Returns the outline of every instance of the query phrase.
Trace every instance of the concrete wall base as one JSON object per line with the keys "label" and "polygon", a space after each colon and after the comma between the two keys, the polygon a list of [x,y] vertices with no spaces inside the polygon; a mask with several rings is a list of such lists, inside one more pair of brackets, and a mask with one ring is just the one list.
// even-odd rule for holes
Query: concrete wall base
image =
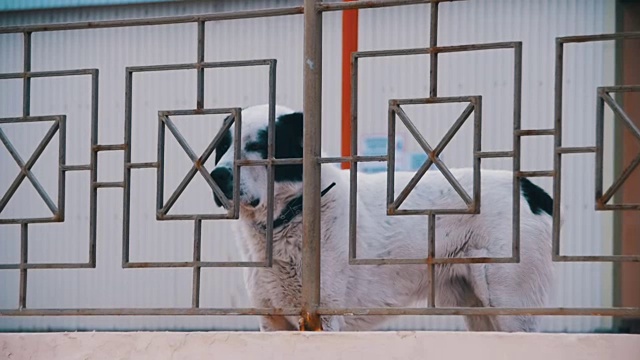
{"label": "concrete wall base", "polygon": [[640,336],[621,334],[546,334],[439,332],[371,332],[349,333],[317,333],[283,332],[277,333],[221,332],[87,332],[83,333],[10,333],[0,334],[0,359],[16,360],[20,359],[43,360],[66,359],[98,360],[141,359],[157,360],[166,359],[294,359],[444,359],[448,360],[461,359],[485,360],[512,359],[525,360],[530,359],[543,360],[566,359],[597,360],[611,359],[620,360],[640,360]]}

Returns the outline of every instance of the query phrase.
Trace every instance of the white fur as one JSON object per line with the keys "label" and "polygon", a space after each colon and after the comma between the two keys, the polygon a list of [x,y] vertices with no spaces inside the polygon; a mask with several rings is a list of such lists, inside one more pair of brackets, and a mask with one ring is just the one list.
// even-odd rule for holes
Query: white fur
{"label": "white fur", "polygon": [[[331,165],[322,165],[322,189],[333,182],[337,185],[322,198],[321,219],[321,305],[329,307],[407,307],[426,300],[428,294],[428,274],[426,265],[394,265],[368,266],[348,264],[349,173]],[[525,199],[520,195],[521,256],[519,264],[465,264],[436,266],[436,307],[478,306],[505,307],[540,307],[545,305],[552,278],[551,247],[551,217],[545,213],[538,215],[532,213]],[[437,215],[436,240],[436,256],[479,257],[507,257],[511,255],[512,231],[511,201],[513,176],[511,172],[482,170],[481,214],[475,215]],[[358,177],[357,258],[425,258],[427,254],[427,216],[386,216],[386,173],[372,174],[359,173]],[[247,289],[254,306],[284,308],[301,306],[301,263],[302,219],[299,215],[290,224],[274,231],[273,268],[247,268],[245,277]],[[266,168],[262,166],[243,167],[240,180],[242,205],[237,228],[237,242],[246,260],[262,261],[265,253],[265,233],[255,224],[266,219]],[[439,171],[428,171],[403,204],[402,209],[463,208],[463,202]],[[520,331],[535,331],[538,323],[533,316],[467,316],[465,320],[469,330]],[[323,329],[332,331],[371,330],[385,320],[385,316],[336,316],[322,318]],[[242,143],[249,141],[267,124],[267,106],[257,106],[242,111]],[[302,193],[302,183],[275,183],[275,211],[276,217],[289,201]],[[297,317],[268,316],[261,318],[260,330],[292,330],[297,328]],[[467,191],[471,192],[473,176],[470,169],[452,169],[452,173]],[[398,172],[396,176],[396,197],[414,173]],[[230,167],[234,158],[230,149],[216,166]],[[247,205],[252,199],[262,199],[256,209]],[[276,114],[285,114],[293,111],[279,106]],[[242,152],[242,158],[257,158],[255,154]]]}

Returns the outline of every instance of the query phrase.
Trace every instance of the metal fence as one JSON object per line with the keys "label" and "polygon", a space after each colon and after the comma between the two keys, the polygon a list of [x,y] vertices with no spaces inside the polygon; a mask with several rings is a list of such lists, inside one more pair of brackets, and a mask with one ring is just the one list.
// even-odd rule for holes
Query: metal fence
{"label": "metal fence", "polygon": [[[640,131],[611,96],[613,92],[640,91],[640,85],[598,87],[596,145],[592,147],[562,147],[562,104],[563,50],[566,44],[595,41],[639,39],[640,33],[628,33],[556,38],[555,110],[555,127],[548,129],[521,129],[522,73],[522,42],[507,42],[438,47],[438,9],[443,0],[391,0],[340,2],[305,0],[304,6],[165,18],[7,27],[0,28],[0,34],[22,33],[24,60],[22,72],[0,74],[0,79],[23,79],[22,117],[0,119],[0,138],[21,170],[0,201],[0,213],[26,178],[31,182],[52,213],[52,217],[0,219],[0,224],[20,224],[20,263],[0,264],[0,270],[19,270],[19,300],[17,309],[0,309],[0,316],[157,315],[283,315],[301,316],[305,328],[318,328],[318,315],[583,315],[640,317],[640,308],[443,308],[435,306],[434,266],[438,264],[516,263],[520,260],[519,179],[523,177],[549,177],[553,179],[553,260],[559,262],[640,262],[640,255],[570,256],[560,254],[561,167],[563,154],[594,153],[596,168],[595,206],[597,210],[640,210],[640,204],[606,204],[640,163],[639,154],[608,189],[603,191],[603,144],[604,104],[608,105],[636,138],[640,139]],[[201,260],[202,220],[237,219],[239,215],[237,176],[234,196],[226,214],[168,215],[169,211],[191,180],[200,172],[214,193],[222,194],[204,165],[224,133],[234,122],[237,139],[240,135],[242,121],[240,108],[204,109],[205,87],[205,69],[210,68],[263,66],[269,71],[269,107],[268,152],[266,160],[245,160],[239,158],[239,142],[236,142],[234,171],[236,176],[244,166],[268,166],[267,251],[263,262],[213,262]],[[99,144],[98,139],[98,69],[31,72],[31,34],[38,32],[192,23],[197,27],[197,47],[196,62],[183,64],[127,67],[125,83],[125,122],[124,141],[120,144]],[[33,309],[27,307],[27,282],[30,269],[53,269],[96,268],[97,191],[102,188],[123,188],[122,268],[189,268],[193,270],[192,303],[190,308],[113,308]],[[431,10],[429,48],[356,52],[352,54],[351,157],[321,157],[322,31],[323,12],[429,3]],[[424,264],[428,267],[430,288],[428,305],[424,308],[322,308],[320,304],[320,166],[327,163],[350,163],[349,265]],[[272,265],[274,179],[274,166],[301,163],[304,169],[302,304],[300,308],[205,308],[200,306],[200,269],[210,267],[268,267]],[[300,159],[274,159],[276,72],[276,59],[260,59],[248,61],[205,62],[205,24],[212,21],[295,15],[304,14],[304,156]],[[480,211],[480,160],[489,158],[511,158],[513,169],[512,256],[496,258],[439,258],[435,256],[436,215],[475,214]],[[512,49],[514,58],[513,77],[513,149],[506,151],[481,151],[482,97],[477,94],[455,97],[438,97],[438,54],[481,50]],[[358,156],[358,60],[367,57],[402,56],[428,53],[430,59],[429,96],[425,98],[390,100],[388,108],[388,154],[381,156]],[[387,212],[388,216],[425,215],[428,222],[428,255],[424,258],[396,259],[369,259],[356,257],[356,201],[358,166],[362,162],[387,162]],[[129,256],[129,246],[132,170],[157,169],[156,220],[192,221],[194,225],[193,260],[180,262],[131,262]],[[65,211],[65,174],[70,171],[89,171],[91,179],[89,261],[81,263],[33,263],[28,260],[29,224],[63,222]],[[140,72],[182,70],[196,71],[196,107],[192,109],[158,109],[158,139],[157,162],[132,162],[131,150],[134,145],[131,136],[134,75]],[[30,116],[31,78],[89,76],[91,80],[91,155],[89,164],[68,166],[65,162],[65,115]],[[432,165],[437,166],[466,204],[466,208],[405,210],[398,208]],[[455,102],[468,104],[440,143],[434,146],[428,143],[403,109],[404,105],[448,103]],[[473,113],[473,192],[469,195],[449,171],[438,155]],[[398,117],[429,157],[398,196],[394,195],[395,131]],[[172,121],[172,116],[230,114],[232,119],[214,138],[201,155],[196,154]],[[164,142],[167,128],[194,164],[166,202],[163,195],[164,181]],[[2,123],[51,122],[52,126],[31,156],[25,162],[2,130]],[[554,136],[554,168],[547,171],[521,171],[521,140],[529,136]],[[51,199],[30,169],[57,132],[59,136],[58,174],[59,178],[57,200]],[[98,154],[107,151],[124,152],[123,182],[98,182]]]}

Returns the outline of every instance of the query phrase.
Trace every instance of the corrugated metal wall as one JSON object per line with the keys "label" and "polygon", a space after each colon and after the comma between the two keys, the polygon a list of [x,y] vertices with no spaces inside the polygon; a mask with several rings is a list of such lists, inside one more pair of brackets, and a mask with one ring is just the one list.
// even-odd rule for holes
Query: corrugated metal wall
{"label": "corrugated metal wall", "polygon": [[[556,36],[613,32],[614,1],[587,0],[539,1],[476,0],[467,2],[441,5],[439,41],[441,45],[523,40],[523,128],[547,128],[553,125],[553,86],[554,40]],[[194,62],[196,58],[196,28],[194,24],[39,33],[33,34],[33,71],[99,67],[100,73],[99,143],[122,143],[123,134],[125,66]],[[29,271],[28,306],[34,308],[102,307],[181,307],[190,305],[191,273],[189,269],[121,269],[122,190],[102,189],[98,196],[98,267],[92,270]],[[293,108],[302,109],[302,15],[272,18],[215,22],[206,25],[206,61],[277,58],[277,102]],[[513,54],[506,50],[440,55],[439,96],[483,95],[483,150],[506,150],[510,147],[513,80]],[[359,113],[361,138],[386,132],[387,99],[428,96],[429,61],[424,55],[401,58],[367,59],[360,62]],[[567,145],[593,145],[595,122],[595,86],[613,83],[613,43],[574,45],[565,52],[565,112]],[[131,261],[178,261],[191,259],[193,227],[191,222],[156,222],[155,217],[155,170],[133,170]],[[562,252],[566,254],[611,254],[610,219],[592,211],[593,160],[588,154],[565,158],[563,189],[565,212]],[[195,71],[174,71],[135,75],[133,102],[133,162],[156,161],[157,110],[195,108]],[[35,262],[86,261],[88,252],[88,215],[89,173],[73,172],[67,175],[67,215],[64,224],[30,225],[29,260]],[[32,115],[67,114],[67,164],[83,164],[89,161],[90,80],[86,77],[32,80]],[[0,330],[69,329],[256,329],[257,319],[249,317],[97,317],[89,318],[0,318]],[[244,2],[220,1],[24,13],[0,14],[0,26],[24,24],[150,17],[284,6],[299,2],[282,0]],[[428,6],[414,6],[360,11],[360,50],[424,47],[428,42]],[[340,143],[340,78],[341,14],[324,14],[323,148],[330,155],[338,155]],[[558,264],[553,306],[611,306],[611,267],[606,264]],[[206,108],[250,105],[267,102],[267,72],[265,68],[206,70],[205,99]],[[202,269],[202,306],[248,306],[239,269]],[[227,221],[209,221],[203,225],[203,260],[239,259]],[[427,139],[436,143],[461,110],[453,106],[431,107],[407,108]],[[219,128],[219,117],[185,117],[175,121],[196,152],[200,153]],[[552,166],[552,138],[541,138],[523,141],[523,170],[549,170]],[[46,215],[47,208],[26,181],[0,217]],[[197,176],[173,209],[174,213],[215,211],[206,184]],[[167,136],[165,195],[171,193],[191,165],[173,138]],[[47,129],[36,124],[2,126],[23,157],[28,157]],[[462,329],[462,319],[445,317],[401,317],[385,328],[424,329]],[[544,318],[544,331],[588,331],[611,325],[607,318]],[[21,35],[0,35],[0,72],[21,72]],[[470,165],[471,128],[466,124],[442,156],[450,167]],[[0,80],[0,117],[21,116],[21,81]],[[50,194],[56,194],[56,137],[33,170]],[[19,262],[19,227],[11,225],[0,226],[0,263]],[[123,153],[110,151],[99,156],[99,181],[122,181]],[[0,271],[0,308],[17,308],[18,271]],[[0,193],[10,185],[18,169],[4,147],[0,147]],[[419,149],[404,129],[399,129],[409,154]],[[508,160],[483,161],[483,168],[510,168]],[[552,181],[542,180],[537,182],[550,191]]]}

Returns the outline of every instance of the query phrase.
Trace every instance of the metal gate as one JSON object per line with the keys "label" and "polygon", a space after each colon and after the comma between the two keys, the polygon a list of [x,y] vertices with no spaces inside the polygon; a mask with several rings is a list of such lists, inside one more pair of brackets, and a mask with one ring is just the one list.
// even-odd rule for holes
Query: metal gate
{"label": "metal gate", "polygon": [[[0,200],[0,212],[4,209],[22,182],[30,181],[53,215],[49,217],[27,217],[0,219],[0,224],[20,224],[20,263],[0,264],[0,270],[19,270],[19,299],[17,309],[0,309],[0,316],[159,315],[299,315],[307,328],[316,328],[318,315],[559,315],[640,316],[640,308],[441,308],[435,306],[434,266],[439,264],[484,263],[518,263],[520,256],[519,205],[520,177],[548,177],[553,179],[553,260],[557,262],[640,262],[640,255],[578,256],[563,255],[560,251],[561,167],[564,154],[595,153],[595,207],[599,210],[640,210],[640,204],[608,204],[615,193],[640,163],[639,154],[606,191],[603,185],[604,108],[606,104],[632,133],[640,140],[640,131],[611,95],[615,93],[640,90],[640,86],[603,86],[598,88],[596,146],[568,147],[562,145],[562,118],[563,50],[574,43],[640,38],[640,33],[624,33],[556,38],[554,129],[521,129],[522,78],[522,42],[507,42],[446,46],[438,46],[438,9],[443,0],[396,0],[358,1],[342,3],[305,0],[304,6],[166,18],[8,27],[0,28],[0,34],[19,33],[23,36],[23,68],[22,72],[0,74],[0,80],[17,79],[23,82],[22,117],[0,119],[0,139],[21,170]],[[169,215],[169,211],[191,180],[200,173],[215,193],[222,194],[204,165],[230,123],[211,142],[202,155],[196,153],[174,124],[173,117],[193,115],[230,114],[235,123],[241,124],[240,108],[205,108],[205,68],[260,67],[269,72],[269,132],[270,144],[267,159],[262,161],[240,159],[236,147],[235,172],[246,166],[266,165],[269,173],[268,192],[267,250],[264,262],[201,261],[202,221],[238,218],[238,198],[237,193],[226,214]],[[126,67],[124,141],[118,144],[102,144],[98,142],[99,69],[85,69],[31,72],[32,33],[42,32],[172,24],[193,23],[197,28],[197,62],[184,64]],[[99,188],[119,188],[123,189],[122,268],[191,268],[193,273],[192,300],[190,308],[95,308],[51,309],[27,307],[27,274],[34,269],[90,269],[96,267],[97,201]],[[323,12],[406,5],[430,2],[431,13],[429,46],[425,48],[360,51],[352,54],[351,157],[321,157],[322,35]],[[321,164],[346,162],[351,164],[349,265],[426,264],[430,275],[429,306],[422,308],[324,308],[320,306],[320,170]],[[304,170],[303,300],[301,308],[209,308],[200,306],[201,269],[212,267],[270,267],[272,263],[274,177],[273,166],[302,163]],[[259,59],[247,61],[205,62],[205,23],[216,21],[293,15],[304,14],[304,156],[300,159],[275,159],[273,147],[277,59]],[[436,217],[454,214],[474,214],[480,212],[480,162],[490,158],[511,158],[513,169],[513,227],[511,256],[496,258],[436,258],[435,253],[435,235]],[[438,97],[438,54],[506,49],[513,52],[513,149],[505,151],[485,151],[481,150],[482,97],[477,94],[454,97]],[[358,63],[361,58],[428,54],[430,61],[428,98],[390,99],[388,107],[388,154],[381,156],[358,156]],[[369,259],[356,257],[355,233],[358,164],[364,162],[387,162],[387,211],[390,216],[424,215],[428,224],[428,254],[422,258],[400,259]],[[193,222],[193,257],[192,261],[170,262],[131,261],[129,253],[131,194],[131,174],[140,169],[155,169],[157,176],[156,201],[156,220]],[[134,82],[138,73],[193,69],[196,74],[196,107],[192,109],[158,109],[158,136],[157,162],[132,162],[131,150],[134,146],[131,136]],[[28,259],[29,223],[65,222],[65,173],[78,171],[90,173],[89,261],[81,263],[52,263],[32,262]],[[91,80],[91,155],[88,165],[66,165],[66,115],[31,116],[31,79],[84,75]],[[464,209],[444,209],[401,210],[400,205],[420,179],[433,165],[437,166],[466,204]],[[441,103],[463,103],[468,105],[438,145],[428,144],[402,107],[411,104],[436,104]],[[467,194],[438,155],[466,121],[473,121],[473,155],[474,184],[472,194]],[[406,188],[399,194],[393,193],[395,161],[394,139],[397,118],[403,123],[429,156]],[[166,129],[174,136],[193,164],[181,183],[168,199],[164,199],[164,142]],[[554,168],[547,171],[521,171],[522,139],[530,136],[552,136],[554,140]],[[52,126],[31,156],[25,161],[2,130],[1,124],[47,122]],[[30,170],[56,133],[59,137],[57,198],[52,199]],[[98,182],[99,153],[114,151],[124,153],[123,182]],[[240,134],[241,126],[236,126],[236,135]]]}

